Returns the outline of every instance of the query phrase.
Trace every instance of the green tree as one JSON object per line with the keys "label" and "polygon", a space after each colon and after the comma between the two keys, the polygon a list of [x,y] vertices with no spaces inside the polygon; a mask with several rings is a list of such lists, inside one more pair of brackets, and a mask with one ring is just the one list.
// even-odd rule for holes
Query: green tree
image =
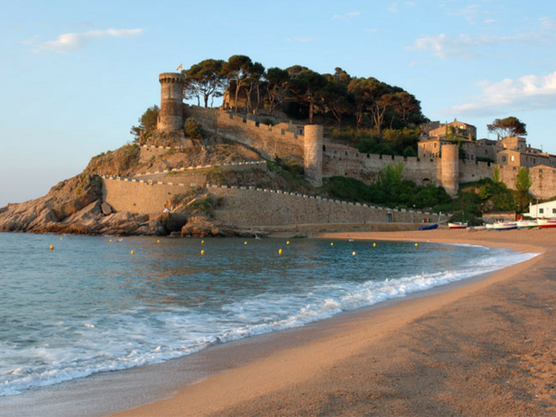
{"label": "green tree", "polygon": [[493,169],[493,182],[496,183],[500,183],[500,167],[498,164],[494,164]]}
{"label": "green tree", "polygon": [[[424,119],[421,113],[420,103],[413,95],[404,91],[392,93],[391,102],[391,106],[394,111],[394,113],[406,126],[411,121],[419,123]],[[391,120],[391,127],[393,124]]]}
{"label": "green tree", "polygon": [[288,71],[275,67],[268,69],[265,75],[267,82],[266,89],[267,105],[271,115],[276,108],[276,107],[283,103],[287,93],[288,83],[290,79]]}
{"label": "green tree", "polygon": [[487,125],[488,131],[497,134],[499,139],[509,136],[527,136],[526,124],[521,121],[515,117],[511,116],[503,119],[495,119],[492,124]]}
{"label": "green tree", "polygon": [[158,117],[160,109],[157,105],[152,105],[154,106],[148,108],[138,120],[139,124],[131,127],[130,134],[134,135],[134,140],[139,141],[141,137],[142,137],[153,132],[157,129],[157,125]]}
{"label": "green tree", "polygon": [[350,101],[346,85],[333,81],[329,81],[320,91],[325,109],[331,112],[339,124],[341,124],[343,115],[348,113],[351,109]]}
{"label": "green tree", "polygon": [[205,108],[208,107],[208,102],[210,97],[218,97],[222,96],[225,81],[225,77],[222,73],[222,68],[225,61],[221,60],[207,59],[197,64],[193,65],[187,70],[181,71],[186,77],[185,89],[186,95],[193,96],[197,96],[198,104],[201,98],[203,99]]}
{"label": "green tree", "polygon": [[357,124],[357,128],[361,127],[365,113],[368,112],[375,128],[380,136],[382,129],[387,109],[395,104],[394,92],[392,87],[385,83],[381,82],[375,78],[371,77],[367,78],[356,78],[351,80],[348,86],[348,90],[352,93],[355,101]]}
{"label": "green tree", "polygon": [[250,112],[252,108],[251,98],[253,90],[257,93],[257,103],[255,107],[255,113],[257,113],[260,103],[260,85],[264,77],[265,68],[260,62],[256,62],[249,66],[248,70],[249,74],[246,80],[247,111]]}
{"label": "green tree", "polygon": [[233,55],[223,65],[221,74],[226,77],[229,83],[233,83],[235,87],[235,96],[234,109],[237,113],[237,103],[240,89],[243,88],[251,74],[250,70],[253,64],[250,57],[243,55]]}
{"label": "green tree", "polygon": [[387,197],[391,201],[395,200],[400,193],[404,166],[400,161],[399,163],[391,163],[387,165],[380,171],[376,185]]}
{"label": "green tree", "polygon": [[296,75],[294,79],[290,83],[290,89],[298,101],[308,104],[309,108],[309,123],[313,124],[313,117],[317,110],[317,105],[322,102],[322,96],[323,90],[327,83],[326,78],[320,74],[311,70],[303,70]]}
{"label": "green tree", "polygon": [[372,100],[372,97],[370,93],[370,88],[368,80],[364,78],[352,78],[348,85],[348,90],[352,95],[354,99],[355,107],[356,125],[358,129],[362,127],[366,111]]}
{"label": "green tree", "polygon": [[514,199],[515,211],[519,214],[525,212],[531,201],[531,198],[529,194],[529,190],[532,185],[532,180],[529,171],[524,167],[520,167],[517,174],[515,181],[516,193],[515,191]]}

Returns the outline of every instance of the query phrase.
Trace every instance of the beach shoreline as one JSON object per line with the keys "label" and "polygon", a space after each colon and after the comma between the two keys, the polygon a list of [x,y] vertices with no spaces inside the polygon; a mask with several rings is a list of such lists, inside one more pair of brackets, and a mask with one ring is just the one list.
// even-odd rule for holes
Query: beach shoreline
{"label": "beach shoreline", "polygon": [[[551,320],[555,301],[556,279],[549,272],[554,266],[556,230],[524,230],[504,232],[475,232],[439,230],[419,232],[369,232],[323,234],[314,237],[345,239],[424,241],[512,248],[517,251],[543,254],[528,261],[495,272],[480,280],[438,291],[346,314],[304,328],[257,338],[257,343],[246,342],[236,350],[246,349],[239,361],[199,382],[169,394],[169,398],[115,414],[113,416],[262,415],[363,415],[544,415],[556,412],[556,401],[553,395],[556,352],[551,343],[556,327]],[[225,347],[215,355],[225,364],[232,350]]]}

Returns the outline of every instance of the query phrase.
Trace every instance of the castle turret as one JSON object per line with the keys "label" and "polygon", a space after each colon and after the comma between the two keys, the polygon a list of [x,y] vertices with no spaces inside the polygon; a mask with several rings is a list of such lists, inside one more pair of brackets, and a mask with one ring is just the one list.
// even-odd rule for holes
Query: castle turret
{"label": "castle turret", "polygon": [[160,73],[159,78],[161,86],[161,104],[157,126],[158,131],[173,131],[182,129],[184,124],[183,115],[183,94],[185,79],[185,75],[178,73]]}
{"label": "castle turret", "polygon": [[441,181],[442,185],[448,194],[452,197],[456,197],[459,186],[459,149],[458,145],[452,144],[444,144],[441,149]]}
{"label": "castle turret", "polygon": [[323,152],[323,126],[319,125],[306,125],[304,128],[304,162],[305,176],[314,186],[322,186],[322,174]]}

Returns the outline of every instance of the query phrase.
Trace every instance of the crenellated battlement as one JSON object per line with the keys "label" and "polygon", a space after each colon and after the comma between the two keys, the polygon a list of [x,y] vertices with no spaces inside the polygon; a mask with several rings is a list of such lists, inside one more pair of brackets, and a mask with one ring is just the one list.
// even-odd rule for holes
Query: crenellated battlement
{"label": "crenellated battlement", "polygon": [[159,74],[159,82],[162,83],[179,83],[184,84],[185,82],[185,76],[182,74],[178,73],[174,73],[168,72],[170,73],[163,73]]}

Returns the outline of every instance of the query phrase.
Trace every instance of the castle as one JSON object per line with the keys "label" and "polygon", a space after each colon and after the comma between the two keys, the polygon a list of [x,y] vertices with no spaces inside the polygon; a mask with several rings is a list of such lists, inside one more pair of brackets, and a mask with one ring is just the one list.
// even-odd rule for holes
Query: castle
{"label": "castle", "polygon": [[219,109],[211,109],[183,104],[183,88],[186,76],[178,73],[162,73],[159,77],[161,88],[161,103],[157,130],[164,132],[181,130],[186,118],[191,117],[200,122],[206,131],[254,148],[266,158],[297,158],[303,162],[306,178],[316,186],[322,185],[323,178],[335,176],[349,176],[369,183],[375,181],[380,171],[387,165],[393,163],[403,163],[403,178],[423,185],[432,182],[445,188],[452,197],[456,195],[460,184],[486,178],[493,178],[494,166],[499,167],[500,179],[510,188],[515,188],[515,180],[519,168],[524,167],[529,171],[532,182],[530,192],[535,198],[546,199],[556,196],[556,156],[531,148],[521,137],[507,137],[500,140],[477,139],[475,126],[455,120],[450,123],[441,124],[437,122],[428,125],[418,145],[418,156],[414,157],[362,154],[357,149],[334,142],[323,136],[323,127],[319,125],[297,125],[289,123],[281,123],[274,125],[264,124],[265,118],[255,115],[235,114]]}

